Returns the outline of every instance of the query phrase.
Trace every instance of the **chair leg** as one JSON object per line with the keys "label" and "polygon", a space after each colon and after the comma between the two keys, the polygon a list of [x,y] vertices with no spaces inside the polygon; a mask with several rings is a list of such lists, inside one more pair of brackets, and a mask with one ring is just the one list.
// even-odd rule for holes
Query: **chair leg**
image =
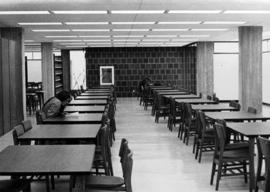
{"label": "chair leg", "polygon": [[246,161],[243,161],[243,166],[244,176],[244,180],[246,184],[248,182],[247,173],[247,166]]}
{"label": "chair leg", "polygon": [[216,186],[215,190],[218,191],[219,187],[220,177],[221,179],[222,167],[222,162],[219,162],[218,167],[218,169],[216,181]]}
{"label": "chair leg", "polygon": [[51,184],[53,191],[55,188],[55,184],[54,175],[51,175]]}
{"label": "chair leg", "polygon": [[210,185],[213,185],[214,176],[216,171],[216,163],[214,162],[213,161],[212,166],[211,177],[210,181]]}
{"label": "chair leg", "polygon": [[50,192],[50,180],[48,175],[47,174],[45,180],[46,178],[46,191],[49,192]]}

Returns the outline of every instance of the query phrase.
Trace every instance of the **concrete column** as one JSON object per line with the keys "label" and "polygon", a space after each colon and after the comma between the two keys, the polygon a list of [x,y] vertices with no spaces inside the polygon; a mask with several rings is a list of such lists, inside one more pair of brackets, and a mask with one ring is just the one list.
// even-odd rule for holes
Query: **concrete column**
{"label": "concrete column", "polygon": [[257,109],[257,112],[261,112],[262,108],[262,32],[263,28],[260,26],[242,26],[238,28],[239,34],[239,98],[242,110],[247,111],[249,106]]}
{"label": "concrete column", "polygon": [[197,59],[196,63],[197,67],[197,94],[201,93],[204,98],[208,95],[213,95],[214,81],[213,63],[214,43],[212,42],[198,42],[197,47]]}
{"label": "concrete column", "polygon": [[46,102],[49,98],[54,96],[54,73],[53,54],[53,45],[52,43],[44,42],[45,43],[41,43],[42,65],[42,81],[44,93],[44,101]]}
{"label": "concrete column", "polygon": [[26,109],[25,102],[25,94],[24,61],[23,32],[23,28],[0,28],[0,135],[2,135],[9,131],[16,125],[21,122],[24,118],[24,114]]}
{"label": "concrete column", "polygon": [[70,50],[61,50],[61,53],[63,65],[63,86],[64,90],[65,90],[69,91],[70,89],[70,80],[71,76],[70,71]]}

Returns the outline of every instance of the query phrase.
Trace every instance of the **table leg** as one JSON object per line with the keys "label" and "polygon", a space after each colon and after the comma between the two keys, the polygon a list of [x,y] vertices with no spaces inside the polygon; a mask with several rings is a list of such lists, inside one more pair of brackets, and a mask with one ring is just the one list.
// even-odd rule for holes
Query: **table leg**
{"label": "table leg", "polygon": [[250,187],[249,191],[251,192],[255,190],[255,173],[254,168],[255,170],[254,163],[254,158],[255,152],[254,147],[255,143],[255,139],[254,137],[250,137],[249,139],[249,143],[250,147],[249,146],[250,154],[250,163],[249,167],[250,181]]}
{"label": "table leg", "polygon": [[86,190],[85,191],[86,181],[86,176],[76,176],[75,186],[72,190],[72,192],[85,192]]}

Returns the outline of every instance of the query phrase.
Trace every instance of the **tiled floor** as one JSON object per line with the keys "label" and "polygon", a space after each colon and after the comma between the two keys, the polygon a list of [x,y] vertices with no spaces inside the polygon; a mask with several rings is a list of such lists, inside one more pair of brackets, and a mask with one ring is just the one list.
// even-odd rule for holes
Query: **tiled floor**
{"label": "tiled floor", "polygon": [[[214,186],[210,186],[210,174],[212,157],[212,153],[204,154],[200,164],[195,160],[192,151],[192,139],[189,146],[184,145],[177,137],[177,131],[170,132],[166,126],[167,121],[162,119],[158,124],[154,123],[154,119],[150,114],[150,108],[147,112],[138,103],[137,98],[120,98],[117,103],[116,122],[117,127],[116,140],[112,148],[113,156],[113,163],[115,175],[121,175],[121,168],[118,156],[118,152],[121,138],[125,137],[129,142],[130,147],[134,153],[134,163],[132,179],[133,187],[133,192],[208,192],[215,191]],[[248,184],[244,183],[244,177],[228,177],[221,180],[219,192],[239,192],[248,191]],[[59,192],[68,191],[68,184],[66,179],[62,177],[56,181],[56,187],[55,192]],[[0,150],[12,143],[12,139],[11,134],[7,134],[0,139]],[[32,192],[41,192],[45,191],[44,183],[32,183]]]}

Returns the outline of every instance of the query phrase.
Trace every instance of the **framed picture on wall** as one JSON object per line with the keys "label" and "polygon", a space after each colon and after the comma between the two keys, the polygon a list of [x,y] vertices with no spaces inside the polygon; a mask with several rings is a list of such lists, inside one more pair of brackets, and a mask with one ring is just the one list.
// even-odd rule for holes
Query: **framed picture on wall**
{"label": "framed picture on wall", "polygon": [[114,85],[114,66],[100,66],[100,85]]}

